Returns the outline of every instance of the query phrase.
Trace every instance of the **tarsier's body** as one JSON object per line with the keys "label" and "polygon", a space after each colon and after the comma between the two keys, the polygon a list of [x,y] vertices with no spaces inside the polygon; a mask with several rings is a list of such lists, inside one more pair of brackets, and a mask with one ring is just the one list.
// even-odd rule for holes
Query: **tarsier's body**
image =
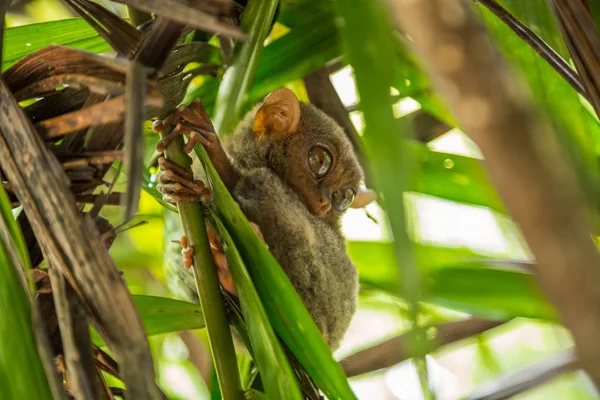
{"label": "tarsier's body", "polygon": [[222,179],[248,219],[258,226],[269,249],[285,271],[332,350],[338,347],[355,311],[358,285],[356,269],[347,254],[343,236],[340,231],[340,218],[347,207],[354,202],[354,206],[361,206],[372,199],[371,193],[358,191],[363,174],[349,141],[340,127],[331,119],[311,105],[299,103],[293,94],[284,88],[269,97],[263,105],[250,112],[237,128],[223,143],[224,154],[215,136],[207,141],[205,131],[202,138],[192,132],[192,137],[204,145]]}

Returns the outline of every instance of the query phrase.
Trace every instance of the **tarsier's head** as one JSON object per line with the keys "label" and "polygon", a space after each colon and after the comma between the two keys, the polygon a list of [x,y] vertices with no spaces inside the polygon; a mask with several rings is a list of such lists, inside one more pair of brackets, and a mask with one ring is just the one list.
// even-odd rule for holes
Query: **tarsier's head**
{"label": "tarsier's head", "polygon": [[267,164],[295,190],[311,213],[323,218],[336,220],[349,207],[363,207],[375,199],[375,193],[362,187],[363,173],[352,146],[341,127],[332,119],[313,106],[300,102],[291,90],[283,88],[271,93],[255,114],[253,129],[259,140],[268,142]]}

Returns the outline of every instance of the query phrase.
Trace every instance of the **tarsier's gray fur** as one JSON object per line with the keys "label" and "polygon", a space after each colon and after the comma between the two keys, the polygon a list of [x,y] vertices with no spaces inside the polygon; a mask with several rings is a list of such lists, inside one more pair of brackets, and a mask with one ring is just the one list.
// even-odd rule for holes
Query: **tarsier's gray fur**
{"label": "tarsier's gray fur", "polygon": [[[241,177],[231,193],[248,219],[259,226],[271,252],[283,268],[332,350],[338,349],[356,308],[358,283],[356,267],[347,255],[345,242],[340,229],[341,213],[332,208],[325,218],[316,216],[311,213],[293,188],[286,184],[286,175],[298,171],[300,166],[288,165],[291,151],[307,152],[303,159],[308,159],[308,148],[293,148],[291,138],[278,139],[258,138],[251,127],[258,107],[251,111],[237,127],[235,133],[223,139],[223,146]],[[315,107],[301,103],[301,118],[299,131],[295,135],[307,135],[319,141],[326,141],[333,148],[335,163],[332,169],[342,168],[347,179],[356,190],[363,178],[362,171],[351,144],[338,124]]]}

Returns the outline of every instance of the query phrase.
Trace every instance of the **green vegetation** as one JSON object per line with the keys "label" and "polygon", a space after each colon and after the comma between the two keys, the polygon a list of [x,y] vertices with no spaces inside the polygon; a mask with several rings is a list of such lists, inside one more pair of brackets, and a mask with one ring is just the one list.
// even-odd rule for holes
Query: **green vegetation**
{"label": "green vegetation", "polygon": [[[285,85],[309,102],[304,77],[318,70],[328,72],[346,108],[343,117],[352,119],[365,156],[371,185],[379,194],[377,205],[349,212],[344,221],[349,254],[358,267],[361,285],[359,322],[365,326],[374,317],[373,328],[356,327],[339,353],[332,355],[280,266],[255,233],[224,186],[202,148],[194,149],[204,168],[219,213],[213,213],[199,204],[188,204],[175,210],[163,202],[156,188],[156,135],[145,125],[143,146],[144,176],[137,216],[123,225],[108,252],[123,276],[148,336],[160,387],[169,399],[226,398],[301,398],[323,392],[328,399],[368,398],[353,390],[353,382],[372,380],[403,360],[413,359],[424,398],[433,398],[441,386],[428,382],[425,354],[449,357],[445,366],[462,385],[458,395],[465,398],[473,388],[544,360],[573,344],[556,309],[545,297],[517,222],[513,221],[489,178],[474,143],[461,131],[410,40],[400,33],[384,1],[249,1],[239,27],[247,37],[236,42],[227,66],[214,54],[227,50],[227,41],[208,36],[210,60],[184,59],[182,65],[165,63],[168,74],[150,75],[169,106],[150,116],[155,118],[199,97],[222,136],[230,133],[246,111],[272,91]],[[600,128],[592,95],[583,96],[558,70],[564,69],[590,94],[592,85],[579,77],[551,6],[544,0],[498,2],[550,47],[533,48],[487,7],[493,0],[470,4],[513,71],[515,92],[524,87],[533,94],[533,102],[548,129],[548,141],[557,141],[581,189],[591,230],[597,235],[600,221]],[[0,237],[0,389],[5,399],[52,398],[36,339],[31,307],[32,287],[22,270],[31,268],[28,249],[16,219],[18,199],[5,175],[1,175],[0,212],[6,230]],[[2,73],[20,60],[52,43],[112,58],[115,50],[90,23],[55,2],[35,0],[8,10],[3,42]],[[175,299],[177,293],[169,290],[165,262],[181,263],[178,243],[182,230],[176,210],[200,260],[210,256],[203,220],[209,221],[221,233],[241,306],[221,297],[214,270],[205,282],[206,270],[194,264],[202,306]],[[595,398],[580,373],[567,375],[520,396],[529,399],[576,399]],[[367,348],[376,353],[377,345],[398,336],[407,339],[402,348],[378,357],[366,375],[346,377],[350,365],[338,361]],[[101,178],[114,184],[113,193],[125,192],[127,181],[116,158],[111,159]],[[92,328],[92,342],[119,360],[119,355],[96,322]],[[116,226],[123,222],[120,208],[108,200],[99,214]],[[98,79],[125,79],[123,65],[109,62]],[[233,354],[227,317],[237,330],[233,341],[243,341],[248,351]],[[127,21],[126,6],[99,0],[106,10]],[[175,140],[166,157],[185,163],[181,140]],[[33,106],[52,97],[45,93],[20,104],[30,115],[37,112]],[[125,384],[106,369],[101,374],[111,388],[123,388]],[[473,328],[468,323],[476,318],[498,324],[492,330]],[[200,35],[192,30],[178,44],[192,46]],[[52,20],[42,22],[35,7],[52,9]],[[472,368],[459,368],[456,359],[462,349]],[[133,39],[111,24],[116,42]],[[96,209],[102,196],[87,201],[86,212]],[[464,330],[444,331],[452,322],[464,322]],[[95,176],[94,194],[108,190]],[[57,97],[79,87],[61,84]],[[553,66],[542,57],[550,54],[564,64]],[[593,6],[589,21],[600,22],[597,6]],[[125,90],[114,85],[110,96],[119,97]],[[119,144],[94,151],[114,152]],[[105,127],[116,120],[90,123]],[[109,27],[110,17],[103,16],[100,23]],[[73,111],[65,106],[52,116]],[[378,322],[393,321],[378,331]],[[58,149],[60,140],[48,144]]]}

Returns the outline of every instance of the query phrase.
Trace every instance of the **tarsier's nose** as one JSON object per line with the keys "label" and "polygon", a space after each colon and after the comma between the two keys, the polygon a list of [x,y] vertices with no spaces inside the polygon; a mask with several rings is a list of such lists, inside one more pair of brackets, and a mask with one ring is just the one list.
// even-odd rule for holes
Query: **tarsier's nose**
{"label": "tarsier's nose", "polygon": [[316,209],[315,214],[319,216],[324,214],[328,212],[331,208],[331,203],[323,196],[321,196],[317,202],[316,205]]}

